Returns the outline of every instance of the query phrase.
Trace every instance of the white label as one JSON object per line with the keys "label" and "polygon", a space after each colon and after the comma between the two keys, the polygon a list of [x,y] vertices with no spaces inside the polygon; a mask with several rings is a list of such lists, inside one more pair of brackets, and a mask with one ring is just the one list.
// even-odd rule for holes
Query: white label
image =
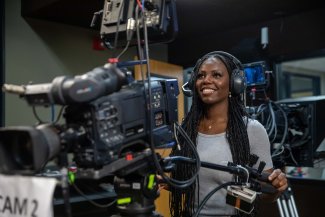
{"label": "white label", "polygon": [[134,182],[136,183],[132,183],[132,189],[136,189],[137,190],[141,189],[141,184],[139,183]]}
{"label": "white label", "polygon": [[55,178],[35,177],[24,176],[14,175],[9,176],[0,174],[0,217],[53,217],[53,195],[55,187],[57,181]]}

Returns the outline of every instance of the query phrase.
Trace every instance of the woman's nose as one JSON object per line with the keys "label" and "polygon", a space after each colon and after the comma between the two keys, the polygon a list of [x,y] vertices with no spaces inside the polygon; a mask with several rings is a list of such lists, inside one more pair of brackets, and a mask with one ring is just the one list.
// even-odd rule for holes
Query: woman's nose
{"label": "woman's nose", "polygon": [[203,81],[209,83],[212,81],[212,76],[208,74],[206,76],[205,74]]}

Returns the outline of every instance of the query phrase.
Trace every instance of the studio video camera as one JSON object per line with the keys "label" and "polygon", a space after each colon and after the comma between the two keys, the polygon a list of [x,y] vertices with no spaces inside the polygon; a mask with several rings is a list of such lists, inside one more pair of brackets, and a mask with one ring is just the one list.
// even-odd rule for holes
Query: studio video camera
{"label": "studio video camera", "polygon": [[50,83],[25,85],[21,86],[6,84],[2,87],[4,91],[17,94],[24,99],[32,106],[47,106],[60,105],[64,106],[64,123],[60,124],[57,122],[41,124],[34,126],[25,126],[5,127],[0,129],[0,173],[34,174],[40,171],[48,161],[62,153],[72,153],[74,161],[78,168],[97,170],[109,165],[130,152],[137,153],[147,148],[147,144],[153,143],[155,147],[171,146],[174,142],[174,136],[172,130],[172,125],[177,119],[177,97],[179,93],[177,79],[161,79],[138,81],[134,81],[128,71],[120,68],[115,64],[108,63],[102,67],[98,67],[87,73],[73,77],[63,76],[57,77]]}

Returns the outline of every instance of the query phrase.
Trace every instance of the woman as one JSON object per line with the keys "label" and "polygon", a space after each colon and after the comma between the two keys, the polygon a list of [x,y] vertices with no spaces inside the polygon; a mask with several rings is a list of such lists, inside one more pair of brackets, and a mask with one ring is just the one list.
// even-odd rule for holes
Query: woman
{"label": "woman", "polygon": [[[278,169],[272,170],[273,166],[270,153],[270,145],[268,137],[264,128],[258,121],[250,119],[246,113],[241,94],[245,87],[245,80],[243,77],[242,66],[239,60],[230,54],[222,51],[215,51],[208,54],[199,59],[194,69],[192,76],[187,85],[193,98],[191,108],[184,120],[182,126],[197,148],[201,161],[217,164],[224,164],[224,162],[231,162],[241,165],[247,165],[249,162],[250,154],[256,154],[259,158],[257,166],[261,160],[266,163],[265,170],[270,173],[268,178],[270,182],[276,188],[278,192],[272,195],[266,195],[262,197],[265,200],[275,201],[279,195],[287,188],[287,180],[285,174]],[[198,179],[191,187],[185,190],[184,189],[170,188],[171,194],[171,198],[170,203],[172,216],[179,217],[187,217],[192,216],[198,206],[206,195],[217,186],[223,183],[228,182],[233,180],[233,176],[229,173],[205,168],[201,167]],[[199,216],[230,216],[238,214],[232,206],[226,204],[226,189],[221,189],[212,196],[201,211]],[[182,164],[178,163],[174,172],[172,172],[171,177],[179,180],[185,180],[192,176],[195,172],[195,166],[188,164]],[[193,157],[193,152],[182,138],[179,138],[179,148],[175,148],[172,152],[172,155],[180,155],[189,157]]]}

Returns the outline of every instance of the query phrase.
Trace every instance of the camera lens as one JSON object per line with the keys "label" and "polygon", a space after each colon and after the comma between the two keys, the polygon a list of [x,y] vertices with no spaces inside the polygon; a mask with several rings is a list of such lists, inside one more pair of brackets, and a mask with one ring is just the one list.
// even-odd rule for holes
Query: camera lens
{"label": "camera lens", "polygon": [[33,165],[33,148],[32,144],[31,139],[28,133],[24,132],[21,132],[19,136],[15,135],[10,138],[12,140],[7,144],[10,144],[12,151],[9,153],[12,153],[12,159],[17,168],[24,169],[32,169]]}

